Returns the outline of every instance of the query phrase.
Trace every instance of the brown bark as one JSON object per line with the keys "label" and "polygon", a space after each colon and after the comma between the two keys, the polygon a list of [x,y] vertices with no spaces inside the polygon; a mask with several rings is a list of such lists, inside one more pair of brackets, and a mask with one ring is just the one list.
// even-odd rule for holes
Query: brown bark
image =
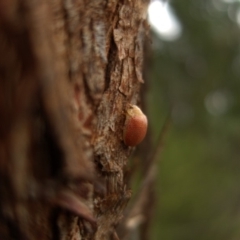
{"label": "brown bark", "polygon": [[121,219],[123,211],[132,193],[125,181],[125,167],[133,149],[123,144],[122,135],[125,117],[124,112],[129,104],[139,104],[139,90],[143,81],[142,77],[143,43],[148,0],[0,0],[0,171],[0,239],[42,239],[60,239],[64,240],[83,239],[118,239],[115,228]]}

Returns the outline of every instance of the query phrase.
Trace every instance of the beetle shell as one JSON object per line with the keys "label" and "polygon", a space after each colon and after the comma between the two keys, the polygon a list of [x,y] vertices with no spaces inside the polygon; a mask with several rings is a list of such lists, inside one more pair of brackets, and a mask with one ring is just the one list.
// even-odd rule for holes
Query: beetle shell
{"label": "beetle shell", "polygon": [[135,105],[130,105],[130,106],[126,113],[126,117],[123,134],[123,138],[125,145],[130,146],[135,146],[139,144],[143,140],[146,135],[147,130],[148,122],[146,115],[142,112],[140,108]]}

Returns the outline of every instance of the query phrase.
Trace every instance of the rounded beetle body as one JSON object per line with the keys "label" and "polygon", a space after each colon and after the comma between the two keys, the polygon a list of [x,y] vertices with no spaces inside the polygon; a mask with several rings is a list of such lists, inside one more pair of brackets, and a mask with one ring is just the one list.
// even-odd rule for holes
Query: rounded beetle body
{"label": "rounded beetle body", "polygon": [[140,108],[135,105],[130,105],[129,109],[126,112],[126,117],[123,134],[123,138],[125,145],[130,146],[135,146],[139,144],[145,138],[147,131],[148,121],[146,115],[142,112]]}

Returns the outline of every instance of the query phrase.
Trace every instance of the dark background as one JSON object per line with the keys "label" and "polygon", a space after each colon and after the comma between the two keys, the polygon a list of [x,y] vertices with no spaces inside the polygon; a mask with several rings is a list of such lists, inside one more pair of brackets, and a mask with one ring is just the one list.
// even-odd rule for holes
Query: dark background
{"label": "dark background", "polygon": [[240,54],[240,24],[240,1],[235,0],[226,2],[219,0],[174,0],[168,2],[172,8],[182,28],[181,36],[173,41],[163,40],[160,36],[153,32],[151,39],[151,56],[149,67],[148,80],[149,90],[147,95],[150,122],[154,139],[156,139],[168,114],[171,115],[172,125],[168,133],[158,170],[158,180],[156,189],[158,197],[151,240],[175,240],[235,240],[240,239],[240,134]]}

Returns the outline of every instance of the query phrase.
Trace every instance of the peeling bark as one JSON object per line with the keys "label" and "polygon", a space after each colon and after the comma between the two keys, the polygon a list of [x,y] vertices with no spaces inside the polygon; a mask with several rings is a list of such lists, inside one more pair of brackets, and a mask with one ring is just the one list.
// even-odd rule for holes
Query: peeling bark
{"label": "peeling bark", "polygon": [[146,29],[147,0],[36,0],[0,0],[0,86],[0,235],[0,239],[42,239],[60,239],[64,240],[83,239],[118,239],[115,228],[122,218],[122,214],[131,195],[131,191],[125,181],[125,168],[133,149],[124,145],[122,138],[126,107],[130,104],[139,104],[139,92],[142,84],[143,44]]}

